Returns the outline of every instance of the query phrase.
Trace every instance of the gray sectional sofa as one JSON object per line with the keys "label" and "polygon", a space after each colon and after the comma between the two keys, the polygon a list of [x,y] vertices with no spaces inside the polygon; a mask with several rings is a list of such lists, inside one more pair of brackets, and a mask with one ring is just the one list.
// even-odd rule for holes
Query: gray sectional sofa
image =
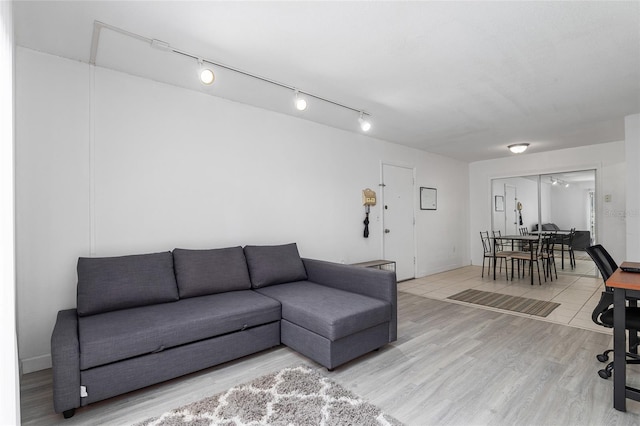
{"label": "gray sectional sofa", "polygon": [[55,411],[71,418],[76,408],[111,397],[284,344],[331,370],[336,367],[397,339],[397,290],[395,273],[316,260],[300,258],[295,243],[277,246],[252,246],[205,250],[176,249],[171,252],[104,258],[82,258],[78,260],[77,308],[60,311],[52,334],[51,343]]}

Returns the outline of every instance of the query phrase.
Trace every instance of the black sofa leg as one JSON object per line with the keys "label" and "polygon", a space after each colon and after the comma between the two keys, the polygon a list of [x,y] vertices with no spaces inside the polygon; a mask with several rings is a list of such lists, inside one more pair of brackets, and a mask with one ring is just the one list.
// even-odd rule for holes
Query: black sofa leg
{"label": "black sofa leg", "polygon": [[66,419],[73,417],[75,413],[75,408],[72,409],[68,410],[67,410],[63,412],[63,417]]}

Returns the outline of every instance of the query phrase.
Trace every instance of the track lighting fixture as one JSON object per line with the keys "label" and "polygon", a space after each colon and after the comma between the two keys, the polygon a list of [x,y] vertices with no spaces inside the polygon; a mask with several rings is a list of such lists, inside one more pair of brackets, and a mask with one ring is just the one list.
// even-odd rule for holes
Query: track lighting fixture
{"label": "track lighting fixture", "polygon": [[210,69],[204,66],[204,62],[202,59],[198,59],[198,65],[199,63],[198,71],[200,80],[202,84],[207,85],[212,85],[215,80],[215,76],[214,72]]}
{"label": "track lighting fixture", "polygon": [[362,130],[362,131],[366,132],[370,130],[371,128],[371,123],[367,120],[364,117],[364,112],[361,111],[359,116],[358,121]]}
{"label": "track lighting fixture", "polygon": [[302,111],[306,110],[307,106],[307,102],[304,98],[300,97],[298,89],[295,89],[295,106],[297,110]]}
{"label": "track lighting fixture", "polygon": [[560,179],[555,178],[552,176],[549,178],[550,180],[551,185],[556,186],[560,185],[566,188],[567,188],[571,185],[569,183]]}
{"label": "track lighting fixture", "polygon": [[312,98],[316,100],[355,112],[359,114],[358,122],[362,131],[367,133],[371,128],[371,123],[364,117],[371,115],[358,108],[355,108],[334,100],[330,99],[305,91],[303,97],[298,89],[291,85],[287,84],[209,59],[205,59],[200,56],[172,46],[167,42],[161,40],[149,38],[99,21],[94,21],[94,25],[90,56],[90,64],[95,66],[98,50],[101,30],[106,29],[142,42],[147,43],[153,48],[165,52],[179,55],[197,60],[198,66],[198,76],[202,84],[208,86],[213,84],[216,78],[215,74],[209,66],[213,66],[217,69],[222,69],[230,71],[286,89],[295,91],[295,97],[294,104],[297,110],[303,111],[308,107],[307,99]]}
{"label": "track lighting fixture", "polygon": [[528,148],[529,144],[530,143],[520,143],[516,144],[508,145],[508,149],[513,153],[518,154],[522,153]]}

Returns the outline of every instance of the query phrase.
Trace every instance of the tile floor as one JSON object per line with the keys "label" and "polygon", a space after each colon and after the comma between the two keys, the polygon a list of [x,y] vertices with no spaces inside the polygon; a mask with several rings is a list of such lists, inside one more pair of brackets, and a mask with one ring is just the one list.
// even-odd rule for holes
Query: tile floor
{"label": "tile floor", "polygon": [[[610,334],[612,330],[596,325],[591,319],[592,312],[599,301],[604,287],[602,278],[593,276],[595,267],[592,262],[578,259],[576,269],[563,273],[558,266],[558,278],[551,281],[542,279],[542,285],[538,285],[536,273],[534,271],[534,285],[531,286],[529,274],[522,278],[506,279],[504,269],[494,279],[486,270],[482,278],[482,266],[469,266],[399,283],[397,287],[399,291],[436,299],[499,311],[532,318]],[[562,304],[545,318],[532,315],[524,314],[450,300],[445,298],[467,289],[474,289],[555,302]],[[590,274],[590,276],[580,275],[576,273]]]}

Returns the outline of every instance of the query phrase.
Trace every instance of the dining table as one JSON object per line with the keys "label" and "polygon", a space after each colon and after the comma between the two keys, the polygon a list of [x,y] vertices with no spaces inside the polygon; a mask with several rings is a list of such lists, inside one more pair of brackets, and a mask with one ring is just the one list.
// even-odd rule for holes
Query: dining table
{"label": "dining table", "polygon": [[[502,240],[510,241],[512,252],[515,248],[515,242],[517,241],[527,243],[532,262],[534,261],[536,254],[534,248],[534,242],[539,241],[540,237],[537,235],[504,235],[500,236],[494,235],[493,238],[493,279],[496,280],[496,254],[498,242]],[[533,275],[531,272],[530,276],[531,280],[531,285],[533,285],[534,281]],[[513,259],[512,261],[512,275],[513,273]]]}
{"label": "dining table", "polygon": [[617,270],[606,280],[606,286],[613,288],[614,304],[613,313],[614,319],[613,333],[614,337],[613,400],[613,405],[616,410],[622,411],[626,411],[626,398],[631,399],[636,401],[640,401],[640,389],[626,385],[626,349],[627,345],[626,340],[626,305],[629,298],[640,298],[640,273],[634,272],[626,272],[620,268],[627,267],[640,267],[640,262],[623,262]]}

